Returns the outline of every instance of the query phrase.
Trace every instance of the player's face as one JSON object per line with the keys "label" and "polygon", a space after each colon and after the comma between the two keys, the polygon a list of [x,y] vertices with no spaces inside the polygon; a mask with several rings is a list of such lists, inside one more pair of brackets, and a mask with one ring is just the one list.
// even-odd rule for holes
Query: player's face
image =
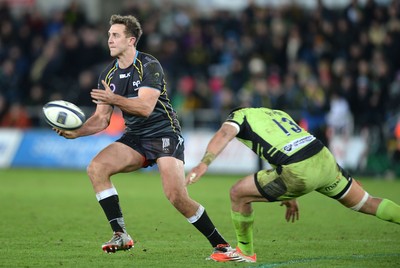
{"label": "player's face", "polygon": [[113,57],[117,57],[117,58],[123,55],[128,49],[132,49],[134,40],[134,37],[127,37],[125,34],[125,25],[119,24],[115,24],[110,27],[110,28],[108,32],[108,44],[110,51],[110,55]]}

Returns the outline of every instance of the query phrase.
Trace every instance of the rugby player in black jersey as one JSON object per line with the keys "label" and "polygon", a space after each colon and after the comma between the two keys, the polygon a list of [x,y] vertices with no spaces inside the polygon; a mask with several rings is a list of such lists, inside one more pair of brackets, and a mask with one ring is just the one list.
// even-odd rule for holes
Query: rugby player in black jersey
{"label": "rugby player in black jersey", "polygon": [[115,106],[122,110],[126,126],[125,131],[121,138],[111,144],[98,153],[88,166],[87,171],[98,200],[105,213],[113,231],[112,239],[101,246],[104,251],[109,253],[132,248],[134,243],[126,229],[117,191],[113,185],[110,178],[114,174],[133,171],[156,164],[161,176],[164,193],[173,206],[209,240],[215,252],[225,252],[231,249],[229,245],[219,233],[205,211],[204,207],[189,197],[185,183],[184,166],[184,141],[181,135],[181,129],[177,116],[168,99],[163,70],[158,60],[151,55],[138,51],[136,47],[142,33],[141,25],[134,16],[111,15],[108,42],[111,56],[115,58],[100,75],[99,79],[98,88],[91,91],[91,97],[97,105],[94,113],[79,129],[72,131],[54,130],[60,135],[69,139],[95,134],[107,128]]}

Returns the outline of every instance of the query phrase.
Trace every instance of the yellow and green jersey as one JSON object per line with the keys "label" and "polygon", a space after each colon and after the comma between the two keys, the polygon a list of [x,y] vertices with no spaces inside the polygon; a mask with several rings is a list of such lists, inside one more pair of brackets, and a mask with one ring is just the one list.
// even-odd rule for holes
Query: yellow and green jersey
{"label": "yellow and green jersey", "polygon": [[237,126],[239,131],[236,137],[260,157],[267,160],[272,166],[285,165],[303,160],[319,152],[325,146],[312,135],[298,125],[291,116],[284,112],[279,110],[274,110],[266,108],[241,108],[230,113],[226,121],[233,123]]}

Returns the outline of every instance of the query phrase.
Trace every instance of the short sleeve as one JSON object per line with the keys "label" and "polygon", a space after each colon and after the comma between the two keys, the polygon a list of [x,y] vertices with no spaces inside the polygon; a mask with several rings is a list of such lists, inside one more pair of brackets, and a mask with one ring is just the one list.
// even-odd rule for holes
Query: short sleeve
{"label": "short sleeve", "polygon": [[145,87],[154,88],[159,90],[162,91],[164,76],[163,70],[159,62],[154,60],[149,62],[145,64],[144,69],[144,74],[143,79],[141,82],[141,87]]}
{"label": "short sleeve", "polygon": [[239,110],[236,110],[231,112],[228,116],[226,120],[226,122],[229,122],[237,124],[239,127],[240,130],[245,118],[245,116],[242,109]]}

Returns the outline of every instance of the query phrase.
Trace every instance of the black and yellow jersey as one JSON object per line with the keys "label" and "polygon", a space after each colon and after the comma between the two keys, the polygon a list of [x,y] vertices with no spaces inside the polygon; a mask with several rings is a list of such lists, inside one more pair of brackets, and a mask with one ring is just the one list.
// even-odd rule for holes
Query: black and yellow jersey
{"label": "black and yellow jersey", "polygon": [[289,164],[300,161],[317,153],[323,148],[323,144],[312,135],[302,128],[286,113],[282,111],[265,108],[243,108],[232,111],[225,122],[229,122],[238,128],[238,133],[235,137],[262,158],[266,160],[273,166]]}
{"label": "black and yellow jersey", "polygon": [[100,74],[97,88],[104,89],[101,80],[106,82],[114,93],[129,98],[137,98],[138,94],[139,88],[144,87],[152,88],[161,92],[154,110],[148,118],[136,116],[123,112],[123,116],[125,121],[125,131],[135,136],[148,137],[160,137],[170,133],[181,134],[181,128],[176,113],[172,107],[169,99],[167,93],[166,83],[164,77],[164,72],[158,60],[151,55],[137,51],[132,65],[125,69],[119,68],[117,58]]}

